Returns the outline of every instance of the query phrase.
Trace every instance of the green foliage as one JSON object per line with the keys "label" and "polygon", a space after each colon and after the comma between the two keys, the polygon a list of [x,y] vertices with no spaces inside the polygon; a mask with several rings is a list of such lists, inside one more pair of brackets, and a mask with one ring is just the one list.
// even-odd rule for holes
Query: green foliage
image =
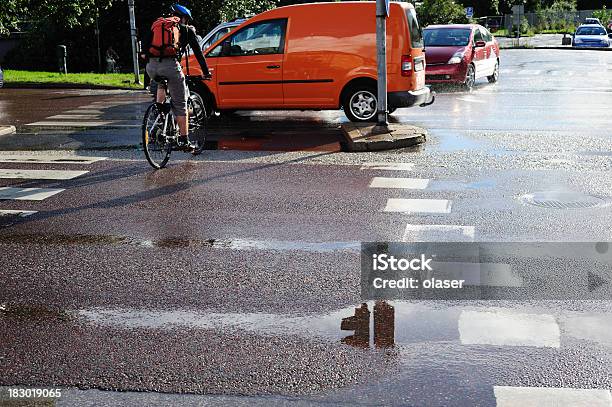
{"label": "green foliage", "polygon": [[601,24],[605,24],[609,21],[612,20],[612,10],[607,10],[605,5],[603,5],[602,9],[593,11],[593,17],[597,18],[603,23]]}
{"label": "green foliage", "polygon": [[11,29],[15,29],[18,21],[18,14],[22,5],[20,0],[2,0],[0,3],[0,35],[8,34]]}
{"label": "green foliage", "polygon": [[30,83],[43,84],[72,84],[85,85],[106,86],[131,89],[141,89],[143,85],[134,85],[134,77],[132,73],[128,74],[105,74],[83,73],[76,73],[62,74],[55,72],[27,71],[4,70],[5,81],[13,86],[19,84]]}
{"label": "green foliage", "polygon": [[522,35],[526,35],[530,34],[530,26],[528,21],[525,17],[521,17],[520,25],[519,26],[513,25],[512,30],[512,36],[516,36],[517,35],[517,31],[520,27],[520,34]]}
{"label": "green foliage", "polygon": [[551,12],[556,13],[568,12],[572,12],[576,11],[576,0],[557,0],[547,9]]}
{"label": "green foliage", "polygon": [[468,22],[465,12],[464,7],[456,3],[452,0],[424,0],[422,4],[417,9],[418,18],[422,26],[425,26],[433,24],[445,24],[454,23],[459,24]]}
{"label": "green foliage", "polygon": [[[119,56],[118,64],[127,72],[131,67],[131,44],[127,1],[121,0],[0,0],[0,32],[15,25],[19,10],[21,19],[32,22],[28,35],[17,48],[6,57],[5,65],[19,69],[36,69],[55,70],[57,65],[55,51],[57,44],[66,45],[68,50],[68,70],[82,72],[98,70],[98,47],[96,33],[96,20],[98,20],[100,32],[100,51],[103,69],[106,51],[110,46]],[[186,0],[179,2],[191,9],[194,17],[194,24],[199,34],[203,36],[220,22],[250,14],[256,14],[275,6],[276,0]],[[135,0],[136,21],[138,33],[142,34],[148,31],[153,21],[158,17],[169,13],[170,6],[178,0],[161,0],[153,2],[149,0]]]}
{"label": "green foliage", "polygon": [[242,17],[246,15],[254,15],[270,9],[276,6],[276,1],[270,0],[225,0],[220,10],[220,16],[223,21],[227,21],[238,17]]}

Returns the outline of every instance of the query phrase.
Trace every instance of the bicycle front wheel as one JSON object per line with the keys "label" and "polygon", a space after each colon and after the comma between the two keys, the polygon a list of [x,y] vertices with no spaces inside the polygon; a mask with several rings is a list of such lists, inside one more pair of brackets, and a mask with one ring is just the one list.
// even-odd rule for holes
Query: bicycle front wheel
{"label": "bicycle front wheel", "polygon": [[153,168],[158,169],[165,167],[170,157],[172,146],[168,140],[164,131],[164,123],[163,116],[157,110],[153,103],[146,111],[143,121],[142,128],[142,143],[146,159]]}

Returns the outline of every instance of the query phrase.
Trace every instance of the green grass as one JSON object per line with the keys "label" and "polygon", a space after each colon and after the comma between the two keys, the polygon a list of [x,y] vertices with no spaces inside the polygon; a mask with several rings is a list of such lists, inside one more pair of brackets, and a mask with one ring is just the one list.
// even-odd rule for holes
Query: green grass
{"label": "green grass", "polygon": [[[138,85],[134,84],[134,74],[109,74],[87,73],[70,73],[65,75],[60,73],[32,71],[4,70],[4,80],[6,84],[15,84],[24,83],[45,85],[43,84],[64,85],[84,85],[105,86],[129,89],[142,89],[142,85]],[[141,74],[141,81],[143,79]]]}

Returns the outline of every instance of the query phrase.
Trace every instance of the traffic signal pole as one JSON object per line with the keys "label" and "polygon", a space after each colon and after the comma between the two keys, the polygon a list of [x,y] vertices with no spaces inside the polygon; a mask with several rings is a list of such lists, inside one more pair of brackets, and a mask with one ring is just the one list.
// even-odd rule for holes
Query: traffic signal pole
{"label": "traffic signal pole", "polygon": [[133,64],[135,79],[135,84],[141,84],[139,76],[139,72],[138,49],[136,30],[135,18],[134,5],[134,0],[128,0],[129,16],[130,21],[131,39],[132,48]]}
{"label": "traffic signal pole", "polygon": [[387,117],[387,74],[386,51],[386,31],[387,7],[388,3],[384,0],[376,0],[376,38],[377,54],[378,76],[377,85],[378,101],[377,105],[378,109],[377,116],[377,126],[388,126]]}

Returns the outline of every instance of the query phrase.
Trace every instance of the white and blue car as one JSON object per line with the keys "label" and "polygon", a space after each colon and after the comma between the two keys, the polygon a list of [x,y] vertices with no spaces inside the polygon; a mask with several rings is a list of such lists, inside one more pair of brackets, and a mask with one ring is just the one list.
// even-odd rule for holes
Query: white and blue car
{"label": "white and blue car", "polygon": [[610,47],[611,40],[605,28],[599,24],[586,24],[578,27],[574,35],[573,34],[572,45],[575,47]]}

